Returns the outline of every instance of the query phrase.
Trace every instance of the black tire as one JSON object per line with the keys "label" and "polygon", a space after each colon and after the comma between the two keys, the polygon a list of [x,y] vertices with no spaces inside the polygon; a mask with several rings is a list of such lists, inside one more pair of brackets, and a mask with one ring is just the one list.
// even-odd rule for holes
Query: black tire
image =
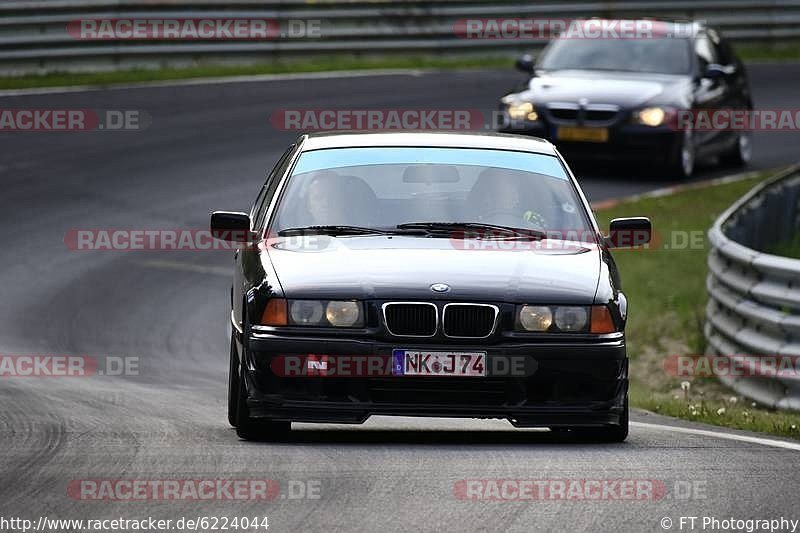
{"label": "black tire", "polygon": [[675,142],[664,169],[667,177],[673,178],[686,179],[690,178],[694,172],[695,168],[696,158],[692,132],[688,128],[679,139]]}
{"label": "black tire", "polygon": [[743,167],[749,165],[752,155],[752,137],[750,132],[742,131],[737,134],[736,143],[729,149],[720,155],[720,163],[725,166],[734,167]]}
{"label": "black tire", "polygon": [[232,333],[229,361],[228,388],[227,404],[228,406],[228,419],[229,423],[232,427],[236,427],[236,420],[239,397],[239,370],[238,355],[236,351],[235,337]]}
{"label": "black tire", "polygon": [[583,440],[594,442],[611,443],[620,443],[625,441],[629,433],[629,415],[628,398],[626,396],[618,425],[598,428],[582,428],[576,430],[576,436],[578,436]]}
{"label": "black tire", "polygon": [[[250,417],[250,412],[247,403],[247,389],[245,383],[245,365],[239,365],[237,389],[238,393],[237,398],[234,421],[237,435],[242,439],[256,441],[273,441],[285,439],[288,435],[291,427],[291,423],[287,421],[274,421]],[[242,359],[245,360],[244,353]]]}
{"label": "black tire", "polygon": [[618,425],[601,427],[578,427],[566,429],[564,428],[554,428],[554,431],[564,437],[582,442],[615,443],[620,443],[625,441],[629,432],[629,414],[628,399],[626,395],[623,408]]}

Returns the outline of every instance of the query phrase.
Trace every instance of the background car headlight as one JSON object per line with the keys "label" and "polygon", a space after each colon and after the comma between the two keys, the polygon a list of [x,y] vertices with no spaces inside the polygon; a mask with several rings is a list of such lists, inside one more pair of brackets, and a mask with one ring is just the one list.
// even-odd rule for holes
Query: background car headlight
{"label": "background car headlight", "polygon": [[662,125],[665,121],[667,114],[663,108],[657,107],[651,107],[639,110],[634,115],[635,120],[639,123],[648,126],[654,127]]}
{"label": "background car headlight", "polygon": [[532,306],[526,305],[519,308],[518,319],[519,324],[524,330],[531,331],[538,331],[543,332],[548,330],[552,324],[553,318],[550,308],[543,306]]}
{"label": "background car headlight", "polygon": [[534,121],[538,120],[538,114],[535,110],[532,103],[528,102],[520,102],[518,103],[512,103],[508,105],[507,110],[509,117],[516,120],[525,120]]}
{"label": "background car headlight", "polygon": [[289,311],[289,316],[291,324],[306,325],[323,325],[323,306],[322,302],[313,300],[294,300],[290,302]]}
{"label": "background car headlight", "polygon": [[589,315],[586,307],[582,307],[564,306],[560,306],[555,309],[554,318],[555,325],[560,331],[569,332],[574,332],[585,331],[589,323]]}
{"label": "background car headlight", "polygon": [[332,326],[341,327],[350,327],[356,324],[360,318],[360,307],[357,302],[349,301],[329,301],[326,307],[326,319]]}

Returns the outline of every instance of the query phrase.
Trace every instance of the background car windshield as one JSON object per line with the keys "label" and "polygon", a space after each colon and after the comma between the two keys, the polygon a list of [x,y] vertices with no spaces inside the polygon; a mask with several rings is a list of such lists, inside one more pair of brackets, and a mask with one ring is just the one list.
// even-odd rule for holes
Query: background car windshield
{"label": "background car windshield", "polygon": [[318,150],[302,154],[290,179],[272,227],[273,231],[317,225],[351,225],[375,228],[393,228],[399,224],[414,222],[475,222],[549,231],[575,230],[585,232],[590,228],[583,209],[560,161],[555,156],[502,150],[381,147]]}
{"label": "background car windshield", "polygon": [[690,70],[690,43],[687,39],[667,38],[645,39],[589,39],[561,38],[553,42],[543,55],[537,67],[546,70],[584,69],[593,70],[608,70],[674,74],[687,74]]}

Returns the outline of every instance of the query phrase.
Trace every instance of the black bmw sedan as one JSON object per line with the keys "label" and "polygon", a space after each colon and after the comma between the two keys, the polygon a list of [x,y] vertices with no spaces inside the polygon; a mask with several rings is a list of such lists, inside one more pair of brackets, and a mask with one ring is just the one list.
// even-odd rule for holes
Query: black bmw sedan
{"label": "black bmw sedan", "polygon": [[[583,33],[575,31],[552,40],[535,61],[530,55],[517,60],[517,67],[530,77],[525,84],[501,99],[501,132],[533,135],[550,140],[569,158],[630,160],[662,169],[671,176],[687,177],[693,174],[697,160],[744,166],[751,158],[751,137],[747,130],[694,126],[692,118],[715,112],[745,113],[753,107],[746,69],[728,43],[713,29],[700,24],[658,23],[659,32],[636,38],[582,38]],[[590,20],[572,24],[589,24],[596,21]]]}
{"label": "black bmw sedan", "polygon": [[231,299],[231,337],[228,418],[242,438],[275,438],[286,434],[292,422],[362,423],[372,415],[503,418],[520,427],[542,427],[604,441],[624,441],[628,431],[628,370],[624,333],[628,307],[609,248],[648,242],[651,222],[643,217],[613,220],[609,236],[601,233],[577,181],[553,145],[541,139],[498,134],[415,133],[305,134],[287,149],[265,181],[249,213],[214,211],[210,228],[216,237],[237,242]]}

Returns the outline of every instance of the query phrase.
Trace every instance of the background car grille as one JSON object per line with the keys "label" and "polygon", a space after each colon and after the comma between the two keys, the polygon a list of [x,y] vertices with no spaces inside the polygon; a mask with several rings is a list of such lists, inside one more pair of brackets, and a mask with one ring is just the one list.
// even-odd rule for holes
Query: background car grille
{"label": "background car grille", "polygon": [[619,110],[610,106],[596,107],[589,106],[581,110],[576,107],[550,107],[548,111],[554,120],[567,123],[577,123],[581,121],[585,123],[605,123],[613,121],[618,116]]}
{"label": "background car grille", "polygon": [[493,330],[496,314],[495,308],[490,306],[482,305],[447,305],[444,311],[444,329],[445,335],[452,337],[463,337],[480,338],[488,336]]}
{"label": "background car grille", "polygon": [[561,120],[566,120],[573,121],[577,120],[578,113],[578,109],[564,108],[551,108],[550,112],[554,118]]}
{"label": "background car grille", "polygon": [[417,303],[390,303],[385,306],[384,313],[387,328],[393,335],[406,336],[432,336],[435,334],[437,325],[437,314],[436,307],[430,304]]}
{"label": "background car grille", "polygon": [[605,122],[614,119],[617,113],[616,111],[606,110],[597,110],[587,109],[585,112],[585,120],[589,122],[597,121],[600,122],[600,121]]}

